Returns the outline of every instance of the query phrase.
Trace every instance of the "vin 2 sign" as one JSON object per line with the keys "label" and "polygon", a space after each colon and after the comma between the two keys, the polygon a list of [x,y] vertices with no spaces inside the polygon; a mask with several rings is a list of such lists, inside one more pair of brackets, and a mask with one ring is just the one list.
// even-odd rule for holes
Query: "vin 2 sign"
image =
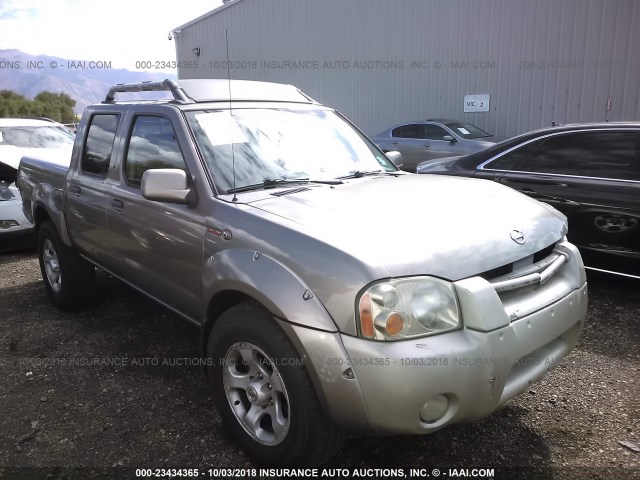
{"label": "vin 2 sign", "polygon": [[465,95],[464,100],[464,113],[483,112],[488,112],[490,104],[490,94],[477,94],[475,95]]}

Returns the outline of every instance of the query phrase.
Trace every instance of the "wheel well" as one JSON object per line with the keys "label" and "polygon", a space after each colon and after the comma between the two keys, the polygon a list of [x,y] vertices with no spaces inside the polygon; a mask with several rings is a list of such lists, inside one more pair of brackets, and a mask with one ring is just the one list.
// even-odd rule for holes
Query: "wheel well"
{"label": "wheel well", "polygon": [[51,219],[49,215],[45,209],[41,207],[37,207],[34,213],[34,217],[33,221],[36,233],[42,223]]}
{"label": "wheel well", "polygon": [[236,305],[245,301],[256,301],[255,299],[241,292],[232,290],[225,290],[214,295],[209,302],[207,310],[207,319],[202,329],[202,351],[203,357],[206,357],[206,352],[209,334],[219,316],[228,309]]}

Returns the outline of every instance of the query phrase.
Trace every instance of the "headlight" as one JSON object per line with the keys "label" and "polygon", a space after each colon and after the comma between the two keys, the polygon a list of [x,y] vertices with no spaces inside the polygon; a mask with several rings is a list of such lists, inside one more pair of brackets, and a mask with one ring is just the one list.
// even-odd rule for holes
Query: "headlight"
{"label": "headlight", "polygon": [[14,196],[10,189],[6,186],[2,184],[0,184],[0,201],[11,200]]}
{"label": "headlight", "polygon": [[437,334],[456,329],[461,325],[459,308],[453,285],[449,282],[430,277],[414,277],[388,280],[370,286],[358,298],[358,314],[359,332],[362,337],[377,340],[398,340]]}
{"label": "headlight", "polygon": [[13,220],[0,220],[0,229],[8,229],[14,227],[19,226],[19,223],[17,221]]}

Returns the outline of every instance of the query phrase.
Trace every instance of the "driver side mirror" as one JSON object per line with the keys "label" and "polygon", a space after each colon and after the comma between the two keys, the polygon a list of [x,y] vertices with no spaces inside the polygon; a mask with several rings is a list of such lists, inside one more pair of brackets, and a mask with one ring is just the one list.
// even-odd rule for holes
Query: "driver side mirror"
{"label": "driver side mirror", "polygon": [[443,136],[442,140],[447,141],[449,141],[451,143],[456,143],[457,140],[451,135],[446,135],[444,136]]}
{"label": "driver side mirror", "polygon": [[402,167],[403,163],[402,154],[398,151],[391,151],[384,153],[387,157],[395,166],[399,168]]}
{"label": "driver side mirror", "polygon": [[143,197],[149,200],[163,202],[192,205],[195,204],[194,200],[195,190],[189,188],[188,179],[186,173],[180,169],[150,169],[144,172],[141,183],[141,192]]}

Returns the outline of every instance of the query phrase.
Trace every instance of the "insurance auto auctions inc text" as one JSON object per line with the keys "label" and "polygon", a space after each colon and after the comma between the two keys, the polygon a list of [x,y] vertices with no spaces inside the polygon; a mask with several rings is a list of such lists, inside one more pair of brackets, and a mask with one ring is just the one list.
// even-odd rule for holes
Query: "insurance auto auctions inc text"
{"label": "insurance auto auctions inc text", "polygon": [[[416,468],[405,469],[401,468],[355,468],[351,469],[343,468],[329,468],[325,469],[307,468],[298,469],[292,468],[261,468],[245,473],[244,477],[251,476],[274,478],[436,478],[440,477],[465,478],[494,478],[494,469],[490,468],[458,469]],[[224,471],[216,471],[221,477],[229,477],[228,472]],[[245,475],[249,472],[253,475]]]}

